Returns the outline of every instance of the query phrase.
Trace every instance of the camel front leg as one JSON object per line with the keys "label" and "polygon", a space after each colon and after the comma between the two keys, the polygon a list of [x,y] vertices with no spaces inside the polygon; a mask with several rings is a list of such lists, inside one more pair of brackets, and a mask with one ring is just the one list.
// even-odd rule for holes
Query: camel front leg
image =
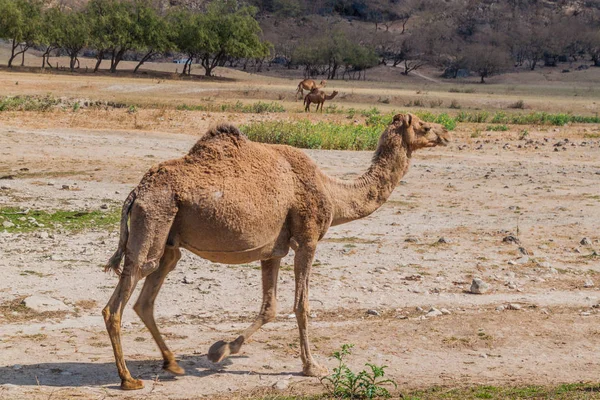
{"label": "camel front leg", "polygon": [[121,276],[118,284],[113,294],[108,303],[102,312],[114,352],[116,364],[121,381],[121,388],[125,390],[134,390],[143,388],[143,384],[141,380],[132,378],[124,359],[121,342],[121,319],[123,310],[133,291],[139,279],[138,274],[131,272],[131,265],[126,265]]}
{"label": "camel front leg", "polygon": [[232,342],[219,341],[213,344],[209,349],[207,357],[213,362],[220,362],[231,354],[235,354],[239,352],[243,343],[247,340],[259,329],[265,324],[274,320],[276,316],[276,310],[277,302],[276,298],[278,274],[281,262],[281,258],[261,260],[262,281],[263,297],[261,309],[257,318],[241,335]]}
{"label": "camel front leg", "polygon": [[169,272],[173,270],[181,257],[181,251],[177,248],[167,246],[163,255],[160,261],[159,268],[147,277],[139,297],[133,308],[152,335],[160,350],[164,360],[163,369],[180,376],[186,371],[179,366],[173,354],[169,349],[163,339],[159,331],[154,318],[154,306],[155,300],[164,281]]}
{"label": "camel front leg", "polygon": [[312,246],[301,246],[296,252],[294,262],[295,284],[295,296],[294,309],[299,329],[301,357],[303,364],[303,374],[306,376],[323,376],[328,373],[327,369],[316,363],[311,354],[308,333],[309,295],[309,282],[312,263],[317,245]]}

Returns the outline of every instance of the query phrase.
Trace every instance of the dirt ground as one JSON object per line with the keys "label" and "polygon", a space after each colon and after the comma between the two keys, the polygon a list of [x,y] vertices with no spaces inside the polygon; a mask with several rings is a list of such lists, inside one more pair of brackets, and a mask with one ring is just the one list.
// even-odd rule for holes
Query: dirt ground
{"label": "dirt ground", "polygon": [[[356,345],[348,365],[357,370],[367,362],[388,365],[387,373],[398,382],[401,391],[432,386],[551,384],[597,380],[600,372],[600,291],[599,220],[600,210],[600,126],[594,125],[559,127],[528,127],[528,137],[519,140],[519,131],[474,133],[472,125],[460,124],[449,147],[419,151],[414,156],[411,168],[387,203],[369,218],[332,228],[318,248],[311,286],[310,335],[316,359],[332,369],[331,353],[347,342]],[[137,392],[121,392],[113,355],[100,312],[116,286],[115,275],[104,274],[101,267],[117,247],[118,233],[114,230],[56,231],[44,236],[41,230],[28,233],[0,233],[0,307],[7,309],[29,295],[40,294],[63,301],[70,311],[21,319],[17,311],[0,314],[0,399],[96,398],[234,398],[271,391],[275,382],[289,386],[281,394],[322,392],[317,379],[301,376],[297,328],[292,314],[293,282],[292,253],[285,258],[280,277],[278,319],[255,334],[238,355],[215,366],[205,358],[209,346],[219,339],[233,340],[254,318],[260,306],[260,264],[233,266],[215,264],[186,253],[167,280],[157,300],[156,315],[165,338],[188,374],[175,378],[161,371],[161,357],[150,335],[129,305],[124,315],[123,346],[131,373],[145,380],[145,388]],[[45,210],[100,210],[117,208],[148,167],[160,161],[183,155],[212,122],[227,120],[238,124],[258,119],[299,118],[294,114],[245,115],[141,109],[134,117],[124,110],[38,113],[32,112],[0,112],[0,177],[12,176],[0,181],[0,205]],[[371,153],[307,150],[308,154],[329,174],[349,179],[367,170]],[[468,292],[472,278],[479,277],[491,285],[488,294],[476,295]],[[444,309],[444,316],[426,317],[431,308]],[[502,241],[510,234],[518,238],[520,244]]]}

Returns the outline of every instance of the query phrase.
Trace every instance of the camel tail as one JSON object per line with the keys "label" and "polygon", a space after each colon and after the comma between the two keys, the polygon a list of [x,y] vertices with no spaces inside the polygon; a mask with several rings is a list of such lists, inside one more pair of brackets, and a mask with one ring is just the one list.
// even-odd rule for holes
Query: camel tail
{"label": "camel tail", "polygon": [[121,213],[120,230],[120,236],[117,250],[109,260],[104,269],[104,273],[113,270],[119,277],[121,273],[121,262],[123,258],[127,243],[129,234],[128,221],[130,212],[137,195],[137,191],[135,188],[127,197],[123,205]]}

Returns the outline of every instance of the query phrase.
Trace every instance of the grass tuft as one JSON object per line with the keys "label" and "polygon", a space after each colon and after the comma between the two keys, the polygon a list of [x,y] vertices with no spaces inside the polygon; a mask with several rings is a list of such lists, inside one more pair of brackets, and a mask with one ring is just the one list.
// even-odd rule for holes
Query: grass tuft
{"label": "grass tuft", "polygon": [[[22,211],[19,208],[11,207],[0,208],[0,230],[5,230],[9,232],[29,232],[39,230],[49,230],[62,229],[72,231],[79,231],[84,229],[95,228],[102,229],[108,227],[117,227],[120,220],[120,211],[116,209],[104,212],[98,211],[71,211],[59,210],[52,212],[37,210]],[[3,223],[8,221],[14,226],[2,226]]]}

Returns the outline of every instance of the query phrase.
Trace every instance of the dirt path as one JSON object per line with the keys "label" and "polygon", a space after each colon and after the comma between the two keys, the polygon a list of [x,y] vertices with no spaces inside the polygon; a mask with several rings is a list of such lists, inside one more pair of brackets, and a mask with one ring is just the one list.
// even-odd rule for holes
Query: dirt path
{"label": "dirt path", "polygon": [[[592,252],[599,247],[600,184],[599,140],[572,139],[564,146],[553,146],[564,132],[530,132],[531,143],[501,135],[471,139],[465,130],[449,148],[423,151],[415,155],[411,169],[385,206],[367,219],[333,228],[319,246],[311,291],[311,336],[317,359],[331,368],[336,364],[326,357],[345,343],[356,344],[349,364],[357,369],[367,362],[389,365],[388,372],[403,389],[436,385],[516,383],[539,384],[596,380],[600,369],[600,315],[593,306],[599,303],[598,280],[599,258]],[[290,317],[293,295],[292,256],[285,258],[280,279],[280,307],[277,321],[256,334],[239,355],[215,366],[204,355],[214,340],[234,338],[255,316],[260,304],[259,265],[219,266],[186,253],[159,295],[156,313],[169,344],[189,374],[175,379],[160,371],[160,357],[153,340],[129,306],[124,316],[124,350],[132,373],[145,379],[146,389],[133,393],[121,392],[110,346],[100,314],[116,283],[115,277],[103,274],[101,266],[116,248],[117,232],[97,231],[72,232],[59,230],[47,236],[37,232],[20,234],[0,233],[0,266],[6,279],[0,280],[0,365],[0,398],[166,398],[237,396],[287,380],[291,393],[320,390],[316,380],[301,377],[295,321]],[[104,204],[116,208],[150,165],[186,153],[198,136],[155,132],[66,129],[41,129],[29,123],[0,127],[0,176],[14,176],[0,181],[0,204],[37,209],[99,210]],[[369,152],[307,151],[329,174],[349,178],[365,170],[370,158]],[[60,315],[23,317],[19,306],[7,312],[20,298],[39,293],[63,301],[72,312]],[[489,293],[481,296],[465,293],[475,275],[492,285]],[[524,257],[517,244],[502,242],[510,234],[517,236],[528,255]],[[425,317],[431,307],[448,309],[449,315]],[[376,310],[380,316],[368,315],[366,310]],[[578,243],[586,236],[592,245]]]}

